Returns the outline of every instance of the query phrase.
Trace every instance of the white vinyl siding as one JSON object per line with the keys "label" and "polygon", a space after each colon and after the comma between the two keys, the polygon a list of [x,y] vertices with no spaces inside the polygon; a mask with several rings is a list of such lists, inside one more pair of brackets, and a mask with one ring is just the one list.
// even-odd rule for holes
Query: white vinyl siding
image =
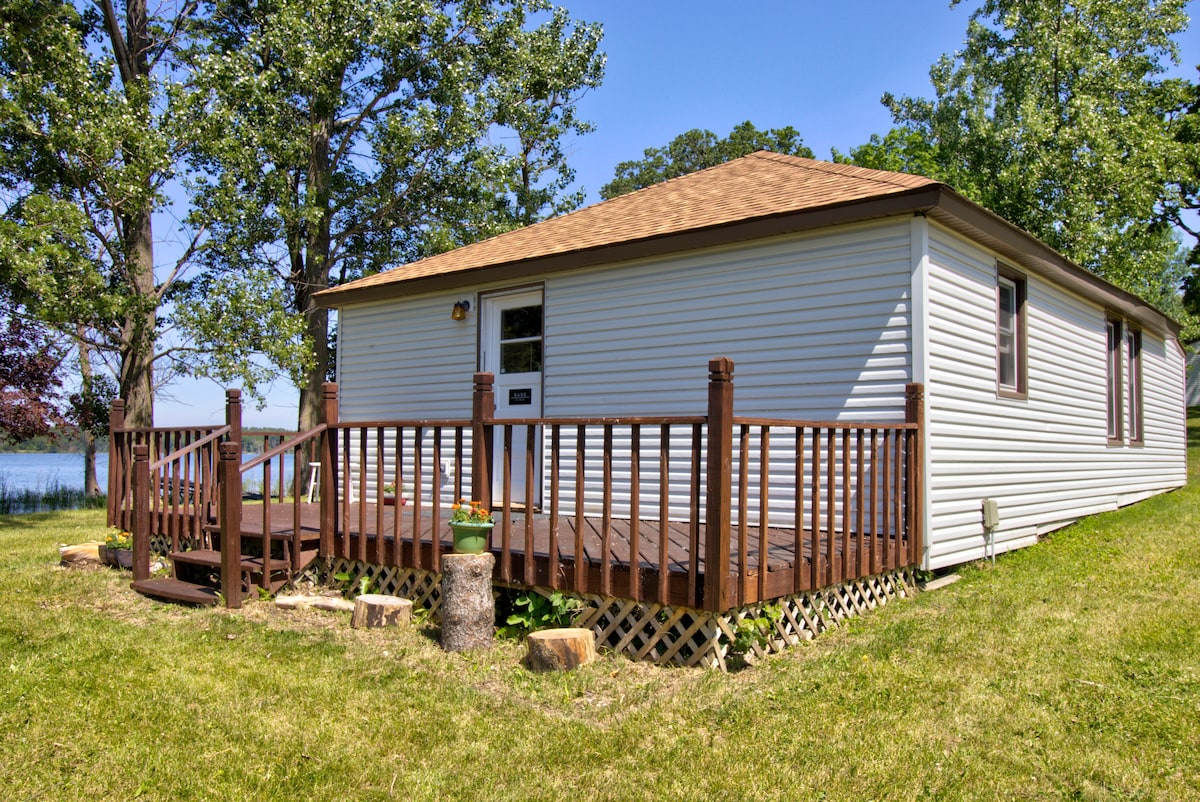
{"label": "white vinyl siding", "polygon": [[340,415],[343,420],[381,420],[447,418],[469,418],[471,409],[472,376],[476,368],[476,312],[472,298],[472,310],[464,322],[449,319],[454,303],[469,294],[457,291],[407,299],[349,306],[340,310],[338,332],[338,375],[340,391]]}
{"label": "white vinyl siding", "polygon": [[545,408],[547,416],[705,414],[708,360],[719,355],[734,360],[735,414],[828,420],[903,421],[905,384],[911,379],[909,226],[907,220],[660,259],[552,277],[546,284],[546,371]]}
{"label": "white vinyl siding", "polygon": [[1142,350],[1146,432],[1144,448],[1108,446],[1106,404],[1106,311],[1031,275],[1026,284],[1028,397],[1021,399],[997,398],[995,391],[995,338],[993,326],[997,269],[995,256],[934,225],[931,235],[929,365],[925,404],[930,442],[927,491],[931,525],[926,539],[931,569],[982,557],[986,553],[980,506],[984,498],[997,499],[1001,513],[995,540],[999,551],[1032,543],[1037,536],[1085,515],[1108,510],[1185,482],[1183,423],[1181,403],[1182,362],[1175,344],[1145,331]]}

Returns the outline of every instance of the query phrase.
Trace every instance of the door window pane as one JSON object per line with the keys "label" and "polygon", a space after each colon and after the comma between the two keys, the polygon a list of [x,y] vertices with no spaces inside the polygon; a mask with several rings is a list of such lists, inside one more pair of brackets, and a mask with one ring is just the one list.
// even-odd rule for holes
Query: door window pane
{"label": "door window pane", "polygon": [[501,361],[500,370],[502,374],[540,372],[542,359],[542,343],[540,339],[531,341],[510,343],[501,343],[500,352]]}
{"label": "door window pane", "polygon": [[542,333],[542,305],[505,309],[501,313],[501,341],[535,337],[540,337]]}

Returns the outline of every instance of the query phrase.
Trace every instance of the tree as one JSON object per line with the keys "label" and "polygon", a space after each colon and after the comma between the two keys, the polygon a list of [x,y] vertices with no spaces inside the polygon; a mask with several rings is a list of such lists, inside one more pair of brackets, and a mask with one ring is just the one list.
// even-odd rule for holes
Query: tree
{"label": "tree", "polygon": [[728,137],[721,139],[709,130],[693,129],[678,136],[664,147],[644,149],[642,159],[622,162],[616,166],[614,179],[599,190],[605,200],[673,178],[723,163],[760,150],[769,150],[777,153],[813,158],[813,152],[804,145],[799,132],[791,126],[778,129],[759,130],[749,121],[744,121],[733,128]]}
{"label": "tree", "polygon": [[0,341],[0,431],[9,441],[17,442],[41,435],[49,434],[64,421],[60,406],[62,381],[59,375],[65,350],[57,344],[52,334],[36,323],[23,319],[18,309],[11,309],[6,316]]}
{"label": "tree", "polygon": [[192,255],[199,235],[183,251],[178,263],[160,278],[155,275],[153,214],[166,203],[162,192],[176,165],[178,139],[173,126],[169,56],[197,8],[194,0],[160,7],[165,16],[150,16],[145,0],[126,0],[122,9],[110,0],[96,0],[80,9],[62,0],[9,0],[0,10],[0,284],[34,317],[113,361],[131,426],[151,426],[160,328],[159,311],[181,269]]}
{"label": "tree", "polygon": [[[270,332],[267,358],[290,373],[300,389],[300,428],[316,424],[322,387],[331,367],[327,311],[315,305],[313,294],[329,286],[499,232],[578,202],[556,197],[570,176],[560,144],[564,134],[587,132],[572,109],[579,93],[599,84],[604,65],[598,25],[575,25],[541,0],[451,2],[447,0],[359,2],[355,0],[217,0],[205,31],[206,43],[188,53],[199,133],[193,157],[198,176],[191,183],[195,220],[206,224],[211,236],[206,275],[190,285],[183,312],[200,345],[217,353],[217,360],[197,369],[221,378],[247,358],[241,333]],[[518,144],[514,155],[501,143],[510,133]]]}
{"label": "tree", "polygon": [[1077,263],[1123,287],[1171,297],[1177,241],[1164,230],[1164,208],[1175,200],[1171,187],[1182,180],[1184,142],[1177,136],[1189,91],[1188,82],[1162,78],[1166,63],[1178,63],[1177,36],[1188,28],[1183,0],[1081,0],[1071,3],[1047,0],[985,0],[970,18],[964,50],[953,56],[944,56],[931,69],[935,100],[883,96],[898,128],[850,152],[853,161],[863,166],[919,172],[945,182],[1051,245]]}

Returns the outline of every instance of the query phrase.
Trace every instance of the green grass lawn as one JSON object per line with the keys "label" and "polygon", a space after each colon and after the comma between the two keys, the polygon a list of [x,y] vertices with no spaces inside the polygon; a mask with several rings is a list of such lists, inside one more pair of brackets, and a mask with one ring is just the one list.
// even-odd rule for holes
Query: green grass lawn
{"label": "green grass lawn", "polygon": [[241,613],[164,606],[131,593],[128,572],[58,568],[56,544],[82,542],[103,532],[102,511],[62,512],[0,518],[0,798],[19,800],[131,799],[296,800],[446,799],[878,799],[998,799],[1175,800],[1200,798],[1200,486],[1195,485],[1057,532],[1034,548],[964,569],[958,584],[889,606],[750,670],[732,674],[646,666],[611,656],[569,675],[532,675],[519,665],[524,647],[508,641],[481,655],[444,655],[429,625],[402,631],[351,631],[346,614],[281,612],[265,602],[251,602]]}

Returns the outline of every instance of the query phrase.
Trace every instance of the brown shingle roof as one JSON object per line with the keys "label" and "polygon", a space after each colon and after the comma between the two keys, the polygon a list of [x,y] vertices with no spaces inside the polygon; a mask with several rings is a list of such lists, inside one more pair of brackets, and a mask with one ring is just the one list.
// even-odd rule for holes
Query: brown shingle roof
{"label": "brown shingle roof", "polygon": [[1036,238],[938,182],[923,177],[838,164],[760,151],[730,162],[655,185],[505,234],[317,293],[317,302],[330,308],[409,294],[467,287],[487,281],[539,280],[553,271],[606,264],[859,221],[914,214],[923,215],[997,253],[1013,263],[1136,320],[1153,331],[1177,336],[1180,327],[1147,302],[1079,267]]}
{"label": "brown shingle roof", "polygon": [[329,296],[357,295],[370,288],[607,247],[901,193],[938,185],[931,179],[760,151],[736,160],[670,180],[523,228],[355,281],[320,293],[322,303],[334,305],[350,298]]}

